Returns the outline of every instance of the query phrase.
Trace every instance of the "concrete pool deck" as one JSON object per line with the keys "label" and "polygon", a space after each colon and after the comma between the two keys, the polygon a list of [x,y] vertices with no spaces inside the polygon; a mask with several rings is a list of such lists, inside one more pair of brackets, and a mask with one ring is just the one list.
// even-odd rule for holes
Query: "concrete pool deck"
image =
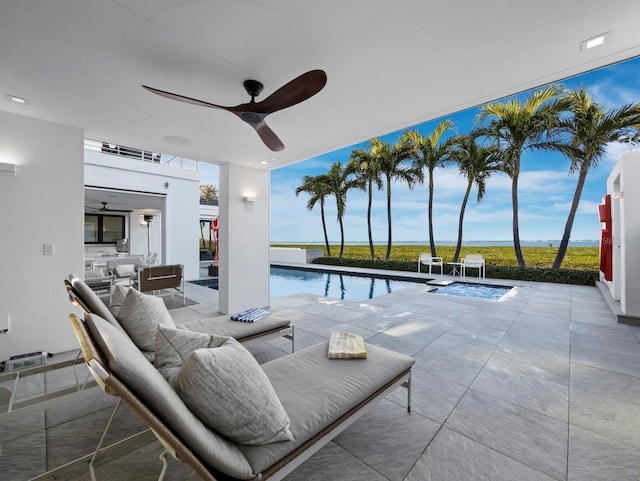
{"label": "concrete pool deck", "polygon": [[[395,392],[285,479],[289,481],[370,480],[376,481],[557,480],[562,481],[637,480],[640,472],[640,328],[616,323],[599,289],[592,287],[486,279],[486,283],[518,285],[517,295],[498,301],[425,294],[426,286],[416,285],[360,303],[300,294],[273,299],[270,308],[291,319],[296,327],[296,345],[298,349],[327,339],[333,330],[348,330],[362,335],[367,342],[411,355],[417,359],[413,375],[413,412],[409,415],[402,407],[405,400],[402,392]],[[1,425],[0,470],[14,480],[26,479],[87,452],[97,441],[100,429],[110,414],[113,401],[98,391],[94,402],[53,409],[17,426]],[[98,471],[98,479],[141,480],[158,478],[160,445],[154,442],[104,464]],[[169,311],[178,324],[205,315],[217,315],[217,291],[188,283],[186,296],[199,304]],[[285,355],[291,344],[283,338],[252,347],[254,355],[261,362]],[[126,408],[117,415],[116,437],[135,432],[142,426]],[[167,479],[177,479],[190,471],[172,459]],[[61,380],[45,379],[42,387]],[[76,479],[90,479],[84,471]]]}

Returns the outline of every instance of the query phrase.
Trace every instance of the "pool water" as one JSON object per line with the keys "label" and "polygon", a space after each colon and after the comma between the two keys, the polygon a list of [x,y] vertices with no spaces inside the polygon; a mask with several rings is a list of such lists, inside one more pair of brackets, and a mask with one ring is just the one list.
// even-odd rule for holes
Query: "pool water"
{"label": "pool water", "polygon": [[473,297],[491,300],[499,300],[513,288],[509,286],[488,285],[460,282],[454,282],[444,286],[439,286],[429,293],[442,294],[465,297]]}
{"label": "pool water", "polygon": [[[359,302],[394,292],[410,286],[414,286],[418,283],[425,283],[426,279],[402,280],[393,277],[347,274],[335,272],[279,267],[270,267],[270,297],[274,298],[301,293],[309,293],[315,295]],[[434,281],[429,283],[438,285],[430,293],[479,298],[491,300],[499,300],[512,289],[508,286],[488,285],[460,282],[444,282]],[[218,278],[195,280],[190,282],[214,289],[218,289]]]}
{"label": "pool water", "polygon": [[270,282],[270,294],[272,298],[301,293],[306,293],[345,300],[349,300],[358,302],[394,292],[410,286],[415,286],[416,282],[399,280],[387,277],[364,276],[324,271],[317,271],[276,267],[271,267]]}

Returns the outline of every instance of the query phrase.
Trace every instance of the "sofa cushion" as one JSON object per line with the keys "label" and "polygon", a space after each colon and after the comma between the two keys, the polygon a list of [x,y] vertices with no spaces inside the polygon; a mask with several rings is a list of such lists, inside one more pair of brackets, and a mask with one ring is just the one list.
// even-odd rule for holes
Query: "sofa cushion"
{"label": "sofa cushion", "polygon": [[103,277],[107,274],[105,274],[105,270],[102,268],[95,268],[93,269],[86,270],[85,269],[84,274],[85,279],[90,279]]}
{"label": "sofa cushion", "polygon": [[110,369],[118,379],[175,432],[182,441],[201,459],[224,474],[240,479],[255,479],[255,474],[237,446],[205,427],[197,417],[193,415],[163,377],[144,357],[138,349],[124,333],[116,329],[99,317],[90,314],[86,316],[87,326],[102,351]]}
{"label": "sofa cushion", "polygon": [[168,311],[162,298],[157,297],[139,292],[135,289],[129,289],[120,309],[117,318],[124,329],[139,349],[152,352],[155,348],[155,340],[157,327],[161,325],[169,327],[175,327],[175,324]]}
{"label": "sofa cushion", "polygon": [[194,350],[186,359],[184,365],[175,378],[175,388],[177,393],[194,414],[206,425],[218,433],[239,444],[260,445],[283,441],[289,441],[293,438],[289,428],[290,421],[267,377],[251,354],[238,342],[233,338],[211,335],[212,343],[218,347]]}
{"label": "sofa cushion", "polygon": [[155,348],[155,358],[154,365],[171,385],[175,386],[174,379],[184,364],[187,357],[196,349],[203,348],[217,347],[220,343],[220,339],[226,340],[226,338],[214,337],[210,335],[201,333],[188,331],[161,326],[159,326],[156,333]]}
{"label": "sofa cushion", "polygon": [[130,277],[131,276],[136,273],[135,272],[135,265],[133,264],[124,264],[120,265],[116,265],[114,268],[114,272],[118,278]]}

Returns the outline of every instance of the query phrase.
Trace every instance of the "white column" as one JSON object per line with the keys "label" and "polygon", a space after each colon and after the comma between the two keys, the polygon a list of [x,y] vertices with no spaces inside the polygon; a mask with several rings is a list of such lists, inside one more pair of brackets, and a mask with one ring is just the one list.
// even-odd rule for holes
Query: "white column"
{"label": "white column", "polygon": [[241,166],[225,164],[220,166],[219,175],[219,205],[220,219],[219,242],[219,312],[224,313],[236,313],[252,307],[266,307],[269,303],[269,189],[270,175],[268,171]]}

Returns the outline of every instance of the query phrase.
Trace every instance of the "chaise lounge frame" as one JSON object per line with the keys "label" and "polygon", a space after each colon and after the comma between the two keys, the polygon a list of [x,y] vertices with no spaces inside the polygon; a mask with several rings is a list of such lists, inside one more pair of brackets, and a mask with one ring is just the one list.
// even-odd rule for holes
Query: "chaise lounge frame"
{"label": "chaise lounge frame", "polygon": [[[188,464],[203,481],[236,481],[237,479],[221,473],[201,461],[183,441],[153,410],[144,399],[137,396],[109,369],[104,355],[83,321],[77,318],[74,314],[70,314],[71,323],[90,371],[98,384],[107,395],[116,396],[126,403],[148,425],[152,432],[165,449],[160,457],[163,466],[158,480],[162,481],[167,470],[167,458],[170,454],[177,461]],[[280,481],[362,416],[380,400],[400,386],[407,387],[407,411],[411,413],[411,369],[410,367],[390,381],[379,387],[374,393],[315,434],[312,438],[303,443],[253,479],[263,481],[269,480]],[[100,445],[92,458],[90,468],[94,477],[92,464],[100,449]]]}

